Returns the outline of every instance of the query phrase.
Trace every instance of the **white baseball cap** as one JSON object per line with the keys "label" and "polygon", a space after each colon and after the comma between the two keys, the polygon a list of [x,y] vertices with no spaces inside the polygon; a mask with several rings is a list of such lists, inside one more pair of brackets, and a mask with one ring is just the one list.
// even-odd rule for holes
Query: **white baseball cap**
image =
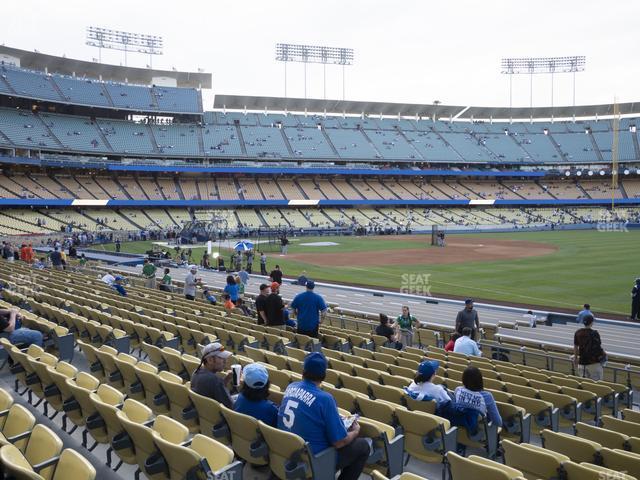
{"label": "white baseball cap", "polygon": [[224,346],[217,342],[205,345],[202,351],[202,359],[211,356],[216,356],[225,359],[232,355],[231,351],[226,350]]}

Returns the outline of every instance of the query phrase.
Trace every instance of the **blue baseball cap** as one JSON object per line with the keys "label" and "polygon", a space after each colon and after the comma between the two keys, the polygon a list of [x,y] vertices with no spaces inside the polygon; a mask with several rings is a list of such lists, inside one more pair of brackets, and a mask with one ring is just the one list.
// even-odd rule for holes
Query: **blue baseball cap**
{"label": "blue baseball cap", "polygon": [[322,353],[318,352],[312,352],[305,357],[303,365],[303,371],[311,374],[317,376],[321,376],[326,374],[327,366],[327,361],[325,357]]}
{"label": "blue baseball cap", "polygon": [[243,372],[244,383],[250,388],[256,389],[264,387],[269,381],[269,376],[266,368],[259,364],[255,363],[251,363],[244,367]]}
{"label": "blue baseball cap", "polygon": [[437,361],[433,360],[425,360],[419,364],[418,369],[418,374],[422,375],[428,378],[430,378],[435,374],[441,364]]}
{"label": "blue baseball cap", "polygon": [[312,280],[310,280],[306,282],[306,288],[310,289],[314,289],[315,285],[315,282]]}

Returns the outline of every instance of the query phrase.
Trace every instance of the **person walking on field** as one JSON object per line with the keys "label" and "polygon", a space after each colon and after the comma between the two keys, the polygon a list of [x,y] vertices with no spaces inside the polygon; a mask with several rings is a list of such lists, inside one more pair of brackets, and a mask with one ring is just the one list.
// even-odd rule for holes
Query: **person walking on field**
{"label": "person walking on field", "polygon": [[635,283],[632,289],[631,295],[632,299],[631,318],[632,321],[638,321],[640,313],[640,278],[636,278]]}
{"label": "person walking on field", "polygon": [[603,364],[606,363],[607,356],[602,347],[601,340],[599,332],[593,329],[594,317],[590,315],[583,319],[584,327],[577,330],[574,335],[574,365],[578,371],[578,375],[597,381],[603,379]]}
{"label": "person walking on field", "polygon": [[477,312],[474,308],[474,304],[472,299],[469,298],[465,300],[465,308],[457,314],[455,325],[455,329],[459,334],[463,335],[463,330],[466,326],[472,330],[471,339],[475,340],[477,332],[480,330],[479,317]]}
{"label": "person walking on field", "polygon": [[261,275],[268,275],[267,269],[266,264],[267,266],[267,258],[264,252],[260,252],[260,261]]}
{"label": "person walking on field", "polygon": [[156,287],[156,274],[157,268],[148,258],[144,260],[144,264],[143,268],[142,273],[145,279],[145,287],[153,289],[157,288]]}

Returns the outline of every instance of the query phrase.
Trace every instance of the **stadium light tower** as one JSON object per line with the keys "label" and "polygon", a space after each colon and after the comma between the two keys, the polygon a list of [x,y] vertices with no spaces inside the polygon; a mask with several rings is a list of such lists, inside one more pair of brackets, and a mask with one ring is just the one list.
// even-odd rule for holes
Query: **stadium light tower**
{"label": "stadium light tower", "polygon": [[512,76],[515,74],[528,74],[530,77],[530,107],[532,107],[532,92],[533,74],[551,74],[551,108],[554,103],[553,90],[555,73],[573,73],[573,106],[575,107],[575,73],[585,71],[586,56],[567,56],[563,57],[535,57],[513,58],[503,58],[501,62],[501,74],[509,74],[509,93],[510,109],[512,106]]}
{"label": "stadium light tower", "polygon": [[305,98],[307,98],[307,63],[319,63],[323,65],[323,87],[324,97],[326,100],[326,64],[342,65],[342,73],[343,101],[345,98],[345,67],[354,63],[354,50],[350,48],[342,48],[280,43],[276,43],[276,61],[284,62],[284,80],[285,98],[287,95],[287,62],[294,62],[304,63],[304,86]]}
{"label": "stadium light tower", "polygon": [[97,47],[99,51],[99,62],[101,62],[101,52],[102,48],[124,51],[125,61],[125,66],[127,66],[127,52],[132,51],[149,55],[150,59],[149,67],[152,68],[153,55],[163,55],[163,38],[160,36],[142,34],[113,30],[100,27],[90,26],[86,30],[86,45]]}

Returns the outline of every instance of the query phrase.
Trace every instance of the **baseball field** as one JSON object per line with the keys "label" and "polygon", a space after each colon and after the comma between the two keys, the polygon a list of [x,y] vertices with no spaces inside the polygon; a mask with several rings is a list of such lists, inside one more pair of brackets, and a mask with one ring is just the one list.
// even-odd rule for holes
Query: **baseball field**
{"label": "baseball field", "polygon": [[[307,277],[320,280],[377,287],[397,291],[413,287],[412,282],[423,291],[424,274],[428,275],[428,288],[431,295],[465,297],[560,310],[574,311],[584,303],[590,303],[595,313],[621,317],[629,314],[631,289],[634,279],[640,276],[640,231],[618,232],[591,231],[518,232],[494,234],[449,234],[444,248],[430,246],[430,235],[362,237],[313,237],[291,238],[288,254],[284,256],[263,246],[267,255],[269,270],[279,263],[286,276],[295,277],[304,271]],[[151,248],[151,242],[124,242],[122,252],[143,253]],[[193,248],[192,263],[199,263],[205,248]],[[230,249],[221,249],[225,264],[229,265]],[[254,273],[260,269],[257,257],[253,264]],[[106,244],[104,250],[114,250],[114,244]],[[215,243],[213,252],[219,251]]]}

